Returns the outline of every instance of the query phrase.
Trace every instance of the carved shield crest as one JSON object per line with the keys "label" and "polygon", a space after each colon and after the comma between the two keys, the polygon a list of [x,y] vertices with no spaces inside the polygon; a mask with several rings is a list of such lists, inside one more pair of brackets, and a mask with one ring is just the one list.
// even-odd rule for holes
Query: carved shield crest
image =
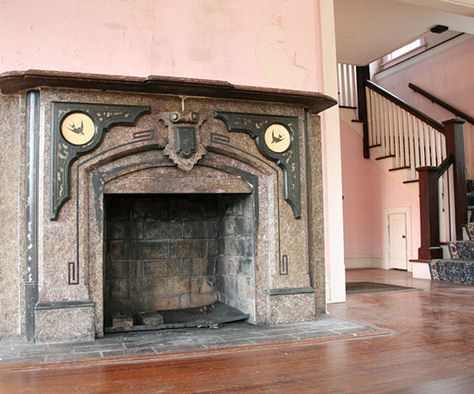
{"label": "carved shield crest", "polygon": [[174,127],[175,135],[175,144],[176,152],[181,154],[184,158],[188,158],[192,156],[196,149],[196,131],[194,126],[184,126],[180,127]]}
{"label": "carved shield crest", "polygon": [[186,171],[190,171],[197,162],[207,152],[201,143],[199,134],[200,128],[203,123],[198,114],[194,112],[173,112],[162,114],[161,119],[169,129],[169,140],[164,150],[165,155],[169,156],[172,161],[177,165],[179,169]]}

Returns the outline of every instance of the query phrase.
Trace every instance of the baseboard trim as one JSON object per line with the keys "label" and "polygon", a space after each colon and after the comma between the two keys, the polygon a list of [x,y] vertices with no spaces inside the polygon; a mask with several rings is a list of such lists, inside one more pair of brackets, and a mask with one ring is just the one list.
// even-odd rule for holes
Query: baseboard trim
{"label": "baseboard trim", "polygon": [[348,269],[372,268],[384,269],[383,258],[366,257],[362,256],[363,257],[345,257],[345,268]]}

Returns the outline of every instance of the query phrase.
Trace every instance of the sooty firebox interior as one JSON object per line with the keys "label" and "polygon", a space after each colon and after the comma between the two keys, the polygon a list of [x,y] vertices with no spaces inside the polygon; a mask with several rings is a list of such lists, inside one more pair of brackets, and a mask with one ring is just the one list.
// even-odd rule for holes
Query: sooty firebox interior
{"label": "sooty firebox interior", "polygon": [[255,219],[252,194],[211,194],[205,195],[163,194],[143,195],[110,194],[104,196],[105,214],[105,245],[104,316],[106,332],[128,331],[209,325],[248,318],[255,306],[254,255],[256,217]]}

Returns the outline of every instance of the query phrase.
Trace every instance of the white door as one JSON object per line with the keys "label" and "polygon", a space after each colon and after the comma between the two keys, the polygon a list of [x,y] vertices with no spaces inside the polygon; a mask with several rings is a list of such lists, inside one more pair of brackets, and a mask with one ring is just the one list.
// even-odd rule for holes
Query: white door
{"label": "white door", "polygon": [[388,213],[388,224],[389,258],[389,268],[407,270],[407,265],[408,261],[407,254],[407,222],[405,213]]}

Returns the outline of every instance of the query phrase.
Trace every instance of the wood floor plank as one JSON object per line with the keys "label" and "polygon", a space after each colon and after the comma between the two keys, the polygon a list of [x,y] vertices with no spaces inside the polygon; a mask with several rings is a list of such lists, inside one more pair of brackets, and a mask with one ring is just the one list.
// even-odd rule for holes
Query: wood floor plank
{"label": "wood floor plank", "polygon": [[110,365],[106,364],[18,371],[0,371],[0,393],[89,393],[93,392],[110,393],[354,393],[474,393],[474,287],[445,285],[428,281],[411,279],[409,274],[396,271],[368,270],[352,270],[347,273],[349,281],[372,281],[414,287],[420,290],[350,295],[346,303],[329,305],[329,312],[336,317],[367,323],[392,330],[394,335],[331,342],[282,345],[278,347],[169,359],[161,359]]}

